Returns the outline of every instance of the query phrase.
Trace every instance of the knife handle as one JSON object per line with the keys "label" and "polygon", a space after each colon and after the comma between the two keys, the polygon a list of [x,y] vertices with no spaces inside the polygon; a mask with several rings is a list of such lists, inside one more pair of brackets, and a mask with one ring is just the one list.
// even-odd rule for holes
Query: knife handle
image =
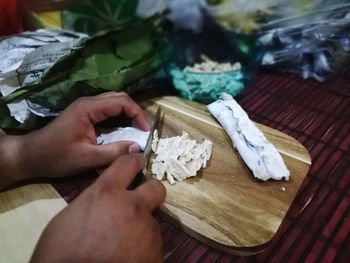
{"label": "knife handle", "polygon": [[136,176],[132,183],[131,183],[127,189],[128,190],[132,190],[136,188],[144,182],[145,182],[145,174],[144,176],[143,172],[139,172]]}

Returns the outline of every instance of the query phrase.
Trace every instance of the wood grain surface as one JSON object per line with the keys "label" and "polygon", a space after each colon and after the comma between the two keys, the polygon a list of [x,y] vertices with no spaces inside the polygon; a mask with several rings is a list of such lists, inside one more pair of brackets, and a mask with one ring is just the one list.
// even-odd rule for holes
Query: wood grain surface
{"label": "wood grain surface", "polygon": [[0,193],[0,262],[17,263],[28,263],[37,242],[42,232],[51,219],[66,206],[66,202],[60,196],[52,186],[47,184],[35,184],[16,188],[12,190]]}
{"label": "wood grain surface", "polygon": [[[213,154],[208,167],[200,172],[196,177],[171,185],[167,181],[163,182],[167,190],[167,196],[163,212],[188,233],[203,242],[229,253],[238,254],[253,254],[263,250],[275,234],[279,227],[299,189],[311,165],[310,155],[302,145],[290,136],[262,125],[256,125],[275,146],[281,154],[291,174],[291,179],[287,181],[272,181],[262,182],[255,179],[234,148],[229,138],[219,124],[213,118],[203,105],[183,100],[176,97],[163,97],[143,102],[142,105],[151,116],[160,104],[164,114],[163,124],[160,128],[161,137],[168,137],[182,134],[183,130],[188,132],[192,137],[197,139],[208,138],[213,141]],[[150,168],[147,175],[150,176]]]}

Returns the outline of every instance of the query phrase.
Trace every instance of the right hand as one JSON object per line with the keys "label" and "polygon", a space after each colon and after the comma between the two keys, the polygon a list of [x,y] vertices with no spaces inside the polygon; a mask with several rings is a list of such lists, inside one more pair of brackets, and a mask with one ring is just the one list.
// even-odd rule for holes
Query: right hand
{"label": "right hand", "polygon": [[145,165],[145,161],[141,154],[131,154],[119,157],[98,179],[94,184],[87,189],[65,209],[51,221],[41,237],[32,258],[32,262],[143,262],[162,262],[162,245],[159,225],[151,213],[161,206],[165,198],[165,188],[159,181],[153,180],[148,181],[133,190],[126,190],[136,175]]}

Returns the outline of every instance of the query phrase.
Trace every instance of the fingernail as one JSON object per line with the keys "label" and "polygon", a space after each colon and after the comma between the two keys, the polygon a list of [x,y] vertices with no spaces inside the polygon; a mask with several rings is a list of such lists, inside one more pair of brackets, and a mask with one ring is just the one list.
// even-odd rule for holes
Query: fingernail
{"label": "fingernail", "polygon": [[140,148],[138,144],[134,143],[135,144],[131,144],[129,147],[129,152],[130,154],[134,153],[138,153],[140,152]]}

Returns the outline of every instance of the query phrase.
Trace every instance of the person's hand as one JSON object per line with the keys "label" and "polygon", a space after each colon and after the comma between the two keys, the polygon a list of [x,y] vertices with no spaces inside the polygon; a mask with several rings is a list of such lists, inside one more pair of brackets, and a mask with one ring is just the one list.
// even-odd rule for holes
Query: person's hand
{"label": "person's hand", "polygon": [[120,142],[103,145],[98,145],[94,125],[110,117],[116,116],[122,113],[133,119],[137,126],[144,130],[149,129],[144,111],[128,96],[124,93],[109,92],[93,97],[88,97],[80,98],[69,106],[63,113],[47,126],[40,130],[27,135],[23,136],[22,141],[20,154],[21,154],[20,162],[22,167],[22,171],[26,174],[25,178],[32,177],[58,177],[72,175],[94,168],[108,166],[118,157],[124,154],[140,151],[138,145],[131,142]]}
{"label": "person's hand", "polygon": [[126,190],[135,177],[135,176],[145,165],[145,161],[141,154],[130,154],[118,158],[97,180],[94,184],[87,189],[65,209],[51,221],[43,233],[34,252],[31,262],[55,262],[121,262],[136,263],[149,262],[153,263],[162,262],[162,247],[160,229],[158,222],[152,216],[151,212],[160,207],[165,198],[165,188],[159,181],[153,180],[145,182],[134,190]]}

